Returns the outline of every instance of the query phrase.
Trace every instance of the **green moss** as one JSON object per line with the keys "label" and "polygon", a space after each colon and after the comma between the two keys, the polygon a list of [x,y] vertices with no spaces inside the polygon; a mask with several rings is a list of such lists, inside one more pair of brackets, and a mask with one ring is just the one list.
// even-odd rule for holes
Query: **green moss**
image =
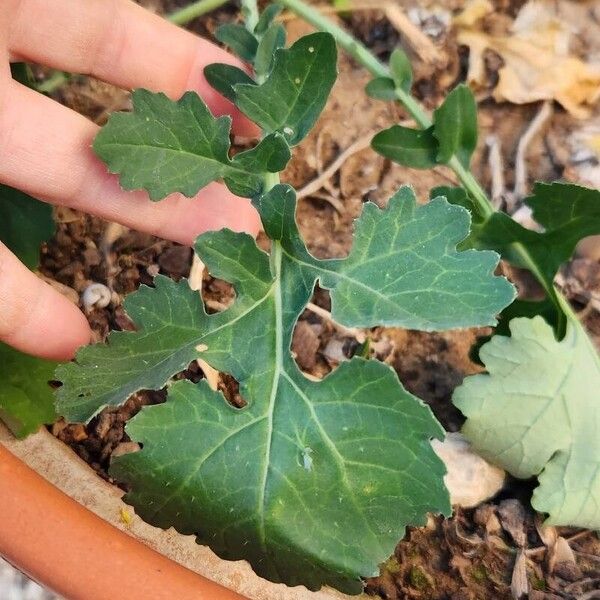
{"label": "green moss", "polygon": [[430,575],[425,572],[424,570],[417,566],[412,566],[409,573],[409,578],[411,586],[419,590],[423,590],[433,588],[433,583]]}
{"label": "green moss", "polygon": [[531,577],[530,580],[531,585],[534,590],[541,591],[546,591],[547,587],[547,585],[545,580],[546,579],[537,577],[534,572]]}
{"label": "green moss", "polygon": [[387,572],[391,574],[399,573],[400,569],[400,564],[396,558],[393,556],[387,560],[382,566],[382,572]]}
{"label": "green moss", "polygon": [[488,575],[487,570],[484,565],[477,565],[472,570],[471,574],[474,580],[479,583],[482,583],[488,580]]}

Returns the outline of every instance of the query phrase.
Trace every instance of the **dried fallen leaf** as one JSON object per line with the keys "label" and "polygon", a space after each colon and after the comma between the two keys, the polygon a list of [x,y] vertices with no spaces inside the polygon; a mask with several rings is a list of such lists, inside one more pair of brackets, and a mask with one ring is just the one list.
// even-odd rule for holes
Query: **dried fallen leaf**
{"label": "dried fallen leaf", "polygon": [[584,61],[570,52],[570,43],[573,32],[572,27],[557,16],[556,9],[548,2],[532,0],[522,8],[512,26],[510,36],[494,36],[477,30],[477,16],[485,14],[485,2],[474,2],[453,21],[458,29],[458,42],[470,47],[470,61],[468,75],[468,82],[475,87],[484,87],[487,82],[484,54],[488,48],[499,54],[505,64],[499,71],[499,80],[493,92],[494,99],[519,104],[535,102],[542,100],[555,100],[578,119],[589,115],[589,109],[600,99],[600,64]]}
{"label": "dried fallen leaf", "polygon": [[527,574],[527,559],[524,551],[520,550],[517,555],[517,558],[514,565],[511,582],[511,591],[513,599],[516,600],[527,597],[529,590],[529,584]]}

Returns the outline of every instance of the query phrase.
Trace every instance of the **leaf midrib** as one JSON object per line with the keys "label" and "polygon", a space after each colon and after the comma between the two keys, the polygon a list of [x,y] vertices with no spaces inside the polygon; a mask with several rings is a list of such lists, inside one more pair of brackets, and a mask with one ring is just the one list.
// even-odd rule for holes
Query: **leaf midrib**
{"label": "leaf midrib", "polygon": [[103,143],[103,148],[110,147],[124,147],[140,149],[159,150],[171,153],[175,153],[177,155],[183,154],[194,158],[199,159],[213,163],[224,169],[229,169],[244,175],[253,174],[239,167],[233,162],[224,163],[213,157],[209,157],[186,150],[170,148],[156,145],[154,146],[146,143],[142,144],[115,142],[107,142]]}

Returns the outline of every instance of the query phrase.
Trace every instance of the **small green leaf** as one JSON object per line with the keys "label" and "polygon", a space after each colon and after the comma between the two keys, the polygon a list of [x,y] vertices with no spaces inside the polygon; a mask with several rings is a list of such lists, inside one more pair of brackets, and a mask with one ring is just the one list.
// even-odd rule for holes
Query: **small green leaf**
{"label": "small green leaf", "polygon": [[597,399],[600,386],[600,363],[597,353],[578,322],[569,319],[565,338],[560,342],[556,340],[553,329],[539,316],[532,319],[517,318],[510,323],[511,337],[496,336],[481,348],[480,354],[489,374],[470,376],[454,393],[454,403],[467,417],[463,432],[478,452],[519,478],[538,477],[539,486],[535,491],[531,502],[535,509],[549,515],[548,524],[600,529],[600,406]]}
{"label": "small green leaf", "polygon": [[40,245],[51,238],[55,230],[55,224],[52,217],[52,207],[48,204],[39,201],[16,189],[0,184],[0,239],[29,269],[34,269],[38,266],[40,254]]}
{"label": "small green leaf", "polygon": [[413,79],[413,74],[411,64],[405,52],[397,47],[391,54],[389,66],[393,81],[395,82],[395,86],[407,92],[411,91]]}
{"label": "small green leaf", "polygon": [[274,19],[279,15],[282,10],[282,6],[277,4],[269,4],[261,14],[254,30],[255,34],[260,36],[264,35],[267,30],[271,25]]}
{"label": "small green leaf", "polygon": [[525,247],[535,263],[536,274],[543,282],[558,310],[561,311],[560,302],[554,290],[553,281],[561,265],[571,258],[578,242],[585,237],[600,233],[600,191],[586,188],[572,184],[558,183],[546,184],[536,183],[533,196],[525,199],[525,203],[533,209],[533,216],[545,229],[542,233],[525,228],[504,213],[495,213],[475,229],[472,235],[479,247],[492,248],[501,253],[506,260],[520,267],[530,269],[532,265],[523,261],[511,245],[516,242]]}
{"label": "small green leaf", "polygon": [[470,89],[466,85],[460,84],[446,98],[443,103],[434,113],[434,134],[439,143],[437,158],[438,162],[443,163],[449,162],[453,155],[456,155],[463,166],[469,169],[471,157],[476,147],[478,134],[477,119],[477,107],[475,99]]}
{"label": "small green leaf", "polygon": [[237,154],[232,158],[232,164],[240,167],[245,171],[250,173],[255,172],[261,173],[266,172],[275,173],[283,171],[291,157],[291,152],[286,140],[280,133],[273,133],[265,137],[258,145],[251,149]]}
{"label": "small green leaf", "polygon": [[243,25],[228,23],[219,26],[215,32],[215,37],[222,43],[228,46],[234,53],[245,61],[251,63],[254,61],[258,46],[258,41],[255,36],[246,29]]}
{"label": "small green leaf", "polygon": [[239,84],[235,86],[236,97],[235,102],[239,109],[268,133],[279,132],[284,134],[290,145],[298,144],[311,129],[323,108],[336,78],[336,65],[337,55],[335,41],[330,34],[318,32],[301,38],[288,49],[280,49],[276,51],[273,68],[267,80],[260,86]]}
{"label": "small green leaf", "polygon": [[222,178],[235,194],[251,197],[261,191],[263,184],[261,173],[248,172],[238,163],[232,162],[228,155],[230,145],[229,136],[231,121],[229,117],[214,118],[202,100],[194,92],[188,92],[176,103],[161,93],[156,94],[145,90],[137,90],[133,92],[133,113],[113,113],[106,126],[98,133],[94,142],[94,150],[107,165],[110,172],[119,174],[121,185],[128,190],[145,188],[153,200],[161,199],[174,192],[180,192],[190,197],[211,182]]}
{"label": "small green leaf", "polygon": [[214,63],[204,67],[204,75],[206,79],[211,86],[225,97],[231,101],[235,101],[235,85],[241,83],[251,85],[255,85],[255,81],[246,73],[240,68],[230,65],[218,63]]}
{"label": "small green leaf", "polygon": [[404,166],[421,169],[428,169],[437,165],[436,159],[439,149],[438,143],[433,134],[433,129],[418,130],[404,127],[399,125],[395,125],[375,135],[371,144],[374,150],[383,156],[392,160]]}
{"label": "small green leaf", "polygon": [[56,417],[54,406],[54,393],[48,382],[53,381],[56,363],[33,357],[19,352],[4,344],[0,344],[0,363],[2,372],[0,378],[0,415],[16,437],[22,438],[38,430],[41,425],[52,423]]}
{"label": "small green leaf", "polygon": [[442,186],[438,186],[430,190],[430,200],[440,197],[445,197],[449,203],[456,205],[461,206],[469,211],[474,219],[475,220],[480,220],[479,210],[477,206],[469,196],[465,189],[461,187]]}
{"label": "small green leaf", "polygon": [[396,86],[393,80],[387,77],[376,77],[369,82],[366,87],[366,93],[372,98],[387,101],[392,101],[397,100]]}
{"label": "small green leaf", "polygon": [[269,27],[260,41],[258,47],[254,64],[254,69],[258,80],[261,80],[270,73],[274,62],[276,50],[285,46],[286,38],[285,28],[280,23],[275,23]]}

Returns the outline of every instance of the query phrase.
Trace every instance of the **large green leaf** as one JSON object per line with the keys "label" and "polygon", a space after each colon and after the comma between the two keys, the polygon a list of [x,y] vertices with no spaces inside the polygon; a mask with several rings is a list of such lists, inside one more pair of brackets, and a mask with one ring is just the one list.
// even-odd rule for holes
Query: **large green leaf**
{"label": "large green leaf", "polygon": [[52,216],[52,206],[39,201],[16,189],[0,184],[0,240],[27,266],[32,269],[38,267],[40,252],[40,245],[52,237],[55,230],[55,226]]}
{"label": "large green leaf", "polygon": [[[429,438],[443,434],[427,407],[403,389],[393,370],[379,362],[354,359],[322,382],[311,382],[299,370],[289,352],[294,326],[311,295],[319,272],[312,264],[303,265],[306,249],[297,257],[275,237],[271,257],[260,251],[249,236],[225,230],[201,235],[195,247],[212,274],[235,284],[236,302],[222,313],[206,315],[197,291],[160,276],[155,289],[145,288],[128,298],[126,309],[139,328],[139,332],[111,334],[108,346],[95,346],[79,351],[76,363],[60,367],[56,375],[65,383],[58,396],[58,405],[69,418],[88,417],[104,403],[117,403],[141,387],[158,388],[197,356],[236,378],[249,407],[238,412],[204,386],[170,385],[168,403],[158,411],[144,410],[128,429],[130,436],[144,443],[144,450],[129,459],[116,461],[113,475],[132,486],[131,502],[148,522],[196,534],[220,554],[231,559],[247,558],[260,575],[290,584],[302,583],[315,589],[326,583],[351,592],[360,590],[359,578],[374,575],[409,523],[423,523],[427,511],[449,511],[448,500],[442,483],[443,467],[430,448]],[[273,189],[273,209],[291,187],[279,186]],[[268,228],[272,234],[278,225],[274,216]],[[285,213],[290,204],[279,205]]]}
{"label": "large green leaf", "polygon": [[[196,93],[188,92],[176,103],[161,93],[153,93],[146,90],[135,90],[133,94],[133,112],[112,114],[108,123],[99,133],[94,142],[94,150],[104,161],[112,173],[119,173],[122,187],[129,190],[145,188],[153,200],[161,199],[173,192],[180,192],[190,197],[211,182],[222,178],[234,194],[251,197],[261,192],[263,185],[262,171],[268,171],[271,166],[270,162],[260,165],[254,163],[252,172],[238,160],[229,158],[229,134],[231,121],[229,117],[214,118],[204,103]],[[265,153],[257,148],[248,152]],[[270,141],[263,140],[262,144],[272,145]],[[284,148],[285,155],[289,158],[289,150]],[[278,161],[277,170],[284,164]]]}
{"label": "large green leaf", "polygon": [[539,316],[532,319],[518,318],[510,322],[511,337],[496,336],[479,351],[489,374],[471,376],[455,391],[454,402],[467,418],[463,432],[480,453],[503,467],[517,477],[526,478],[538,476],[540,486],[534,492],[532,504],[540,512],[548,513],[550,524],[600,529],[600,359],[578,321],[569,320],[566,335],[562,341],[557,341],[552,328]]}
{"label": "large green leaf", "polygon": [[278,132],[284,134],[289,144],[294,145],[300,142],[311,129],[323,108],[336,78],[336,46],[333,37],[326,33],[318,32],[301,38],[289,48],[276,50],[273,67],[266,81],[261,85],[239,84],[235,85],[235,105],[267,133]]}
{"label": "large green leaf", "polygon": [[[355,227],[355,242],[348,258],[340,260],[317,260],[308,253],[295,224],[295,193],[289,185],[277,185],[257,203],[267,235],[281,244],[282,268],[275,276],[279,286],[284,286],[292,306],[306,301],[317,281],[331,290],[333,318],[347,326],[375,326],[382,323],[426,330],[435,330],[495,324],[495,315],[513,300],[514,288],[503,278],[492,275],[498,259],[496,253],[474,251],[456,252],[455,246],[468,232],[468,212],[439,199],[418,207],[411,189],[403,188],[383,211],[368,203]],[[71,420],[86,420],[106,405],[118,404],[142,388],[159,389],[174,375],[200,354],[204,345],[212,346],[212,332],[216,330],[221,340],[233,333],[228,323],[242,321],[245,328],[238,329],[237,344],[256,343],[273,328],[290,336],[298,309],[285,306],[285,321],[277,322],[267,313],[255,312],[272,294],[272,278],[265,259],[249,236],[224,231],[204,234],[197,239],[196,250],[215,276],[244,284],[245,295],[240,295],[232,308],[216,317],[205,315],[199,296],[189,289],[185,281],[177,284],[163,277],[155,278],[156,289],[142,288],[124,301],[127,311],[141,329],[135,333],[119,332],[111,334],[108,346],[96,345],[80,350],[75,363],[61,366],[56,376],[66,384],[58,391],[60,409]],[[211,349],[202,351],[202,357],[211,362]],[[249,359],[253,348],[247,347]]]}
{"label": "large green leaf", "polygon": [[54,380],[54,373],[57,363],[36,358],[19,352],[4,344],[0,344],[0,363],[1,367],[0,384],[0,416],[18,438],[22,438],[38,430],[41,425],[54,422],[56,416],[54,405],[54,393],[48,382]]}

